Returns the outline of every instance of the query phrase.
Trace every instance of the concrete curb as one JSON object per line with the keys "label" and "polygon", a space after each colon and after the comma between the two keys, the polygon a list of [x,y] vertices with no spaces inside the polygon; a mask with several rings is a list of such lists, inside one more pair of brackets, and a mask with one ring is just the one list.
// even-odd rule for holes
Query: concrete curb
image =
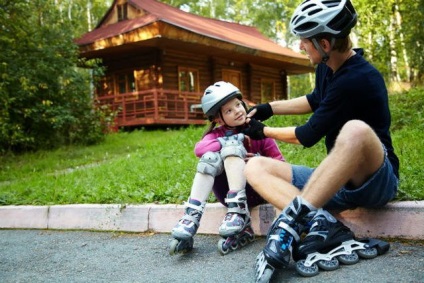
{"label": "concrete curb", "polygon": [[[0,206],[0,229],[46,229],[69,230],[118,231],[133,232],[150,232],[169,233],[183,214],[184,205],[158,205],[154,204],[140,205],[120,205],[78,204],[74,205],[34,206]],[[358,237],[374,237],[383,238],[392,237],[408,239],[424,239],[424,201],[408,201],[404,202],[393,202],[383,208],[375,209],[358,208],[341,212],[331,212],[335,216],[352,229]],[[198,233],[207,234],[217,234],[219,226],[226,212],[226,208],[219,203],[207,204]],[[262,205],[252,210],[252,225],[256,235],[266,235],[271,224],[276,215],[275,209],[270,205]]]}

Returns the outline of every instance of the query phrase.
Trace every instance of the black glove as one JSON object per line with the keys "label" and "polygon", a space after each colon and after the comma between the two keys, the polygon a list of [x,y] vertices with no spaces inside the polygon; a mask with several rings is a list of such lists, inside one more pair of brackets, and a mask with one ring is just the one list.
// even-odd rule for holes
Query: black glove
{"label": "black glove", "polygon": [[269,103],[264,103],[266,104],[259,104],[255,106],[248,110],[248,114],[249,113],[255,109],[256,109],[256,113],[250,118],[253,118],[260,121],[264,121],[268,119],[272,116],[273,116],[273,112],[272,108]]}
{"label": "black glove", "polygon": [[242,133],[250,137],[251,139],[256,140],[261,140],[266,138],[263,131],[265,126],[265,125],[258,121],[254,119],[251,119],[249,123],[249,127],[242,130]]}

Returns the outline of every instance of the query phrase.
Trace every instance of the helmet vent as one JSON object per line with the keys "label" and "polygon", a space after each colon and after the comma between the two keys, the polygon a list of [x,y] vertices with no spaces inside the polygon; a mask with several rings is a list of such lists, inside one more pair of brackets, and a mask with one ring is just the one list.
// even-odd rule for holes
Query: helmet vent
{"label": "helmet vent", "polygon": [[305,31],[313,29],[318,26],[318,23],[311,22],[307,22],[309,23],[306,23],[302,25],[301,25],[296,29],[299,31]]}
{"label": "helmet vent", "polygon": [[317,6],[314,4],[309,4],[311,5],[307,5],[302,8],[302,12],[303,12],[311,8],[312,7]]}
{"label": "helmet vent", "polygon": [[329,8],[335,7],[339,5],[341,1],[339,0],[329,0],[327,1],[323,1],[321,2]]}
{"label": "helmet vent", "polygon": [[308,15],[311,16],[318,13],[322,11],[324,9],[318,8],[315,9],[308,12]]}

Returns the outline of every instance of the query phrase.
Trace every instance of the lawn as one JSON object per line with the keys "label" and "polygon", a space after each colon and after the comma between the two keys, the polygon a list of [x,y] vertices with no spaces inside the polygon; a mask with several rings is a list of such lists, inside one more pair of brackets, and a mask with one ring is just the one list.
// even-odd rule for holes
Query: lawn
{"label": "lawn", "polygon": [[[205,127],[194,127],[155,130],[141,129],[130,132],[121,132],[108,135],[104,143],[88,147],[72,146],[50,151],[42,151],[20,155],[9,154],[0,157],[0,205],[40,205],[90,203],[140,204],[145,203],[181,203],[188,198],[197,162],[193,152],[194,145],[201,136]],[[397,200],[424,200],[423,160],[424,130],[424,89],[415,89],[406,93],[389,95],[392,114],[392,134],[393,142],[401,163],[401,181]],[[321,142],[309,149],[294,145],[278,143],[284,156],[291,163],[316,166],[325,155],[325,145]],[[308,116],[298,116],[296,117],[274,117],[266,122],[270,125],[296,125],[304,122]],[[213,195],[209,201],[214,201]]]}

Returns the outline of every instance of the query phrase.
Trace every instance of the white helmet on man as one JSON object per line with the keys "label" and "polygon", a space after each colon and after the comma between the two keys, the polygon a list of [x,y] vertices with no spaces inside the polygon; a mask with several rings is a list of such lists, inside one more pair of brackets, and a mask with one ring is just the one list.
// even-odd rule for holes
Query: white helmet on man
{"label": "white helmet on man", "polygon": [[355,25],[357,21],[357,14],[350,0],[305,0],[297,7],[290,21],[290,30],[295,35],[304,38],[313,38],[322,34],[329,34],[335,38],[342,38],[347,36]]}
{"label": "white helmet on man", "polygon": [[203,112],[208,118],[210,120],[214,119],[220,108],[223,105],[230,100],[234,98],[238,98],[238,99],[242,100],[242,95],[239,89],[235,86],[229,82],[219,81],[208,87],[205,91],[203,96],[201,100],[202,108]]}

